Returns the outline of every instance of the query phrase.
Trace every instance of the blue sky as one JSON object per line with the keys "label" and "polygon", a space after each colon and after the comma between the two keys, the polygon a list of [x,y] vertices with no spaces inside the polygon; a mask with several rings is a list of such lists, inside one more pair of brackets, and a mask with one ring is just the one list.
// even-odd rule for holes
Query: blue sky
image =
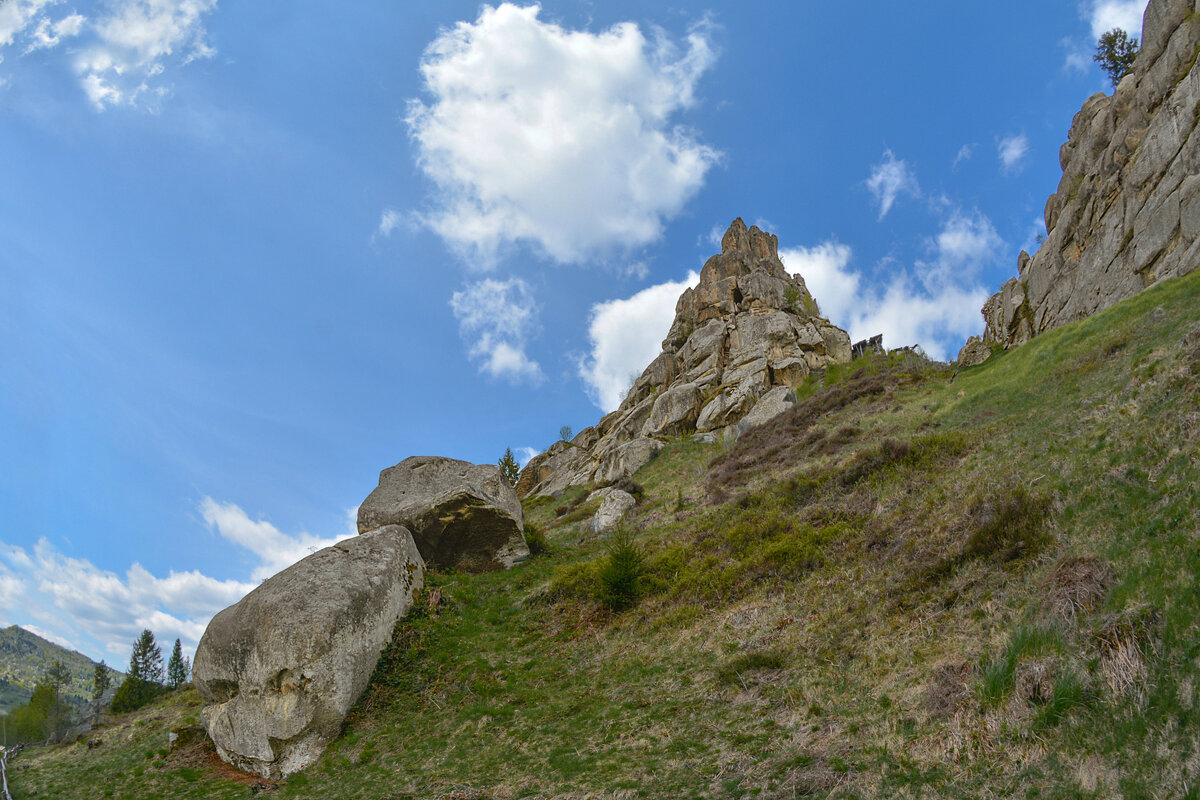
{"label": "blue sky", "polygon": [[1057,155],[1075,111],[1107,82],[1089,58],[1097,35],[1112,26],[1138,30],[1145,0],[783,4],[747,1],[665,5],[546,1],[540,7],[457,2],[365,4],[208,0],[0,0],[0,617],[120,666],[143,626],[192,648],[211,615],[296,558],[353,532],[353,513],[385,467],[417,453],[493,463],[508,445],[526,457],[553,442],[561,425],[585,428],[618,402],[629,380],[657,353],[679,295],[737,215],[777,233],[786,266],[802,274],[825,313],[857,339],[883,331],[888,347],[917,343],[944,359],[981,328],[980,303],[1014,272],[1019,249],[1036,247],[1044,202],[1061,177]]}

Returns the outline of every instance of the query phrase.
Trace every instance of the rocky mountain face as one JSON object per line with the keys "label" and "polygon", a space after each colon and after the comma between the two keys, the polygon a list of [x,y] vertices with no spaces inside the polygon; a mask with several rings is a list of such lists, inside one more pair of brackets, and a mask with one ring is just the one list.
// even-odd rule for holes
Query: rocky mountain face
{"label": "rocky mountain face", "polygon": [[1112,96],[1097,94],[1088,99],[1075,117],[1059,158],[1064,172],[1057,191],[1048,200],[1044,211],[1048,237],[1034,256],[1020,253],[1017,277],[1009,280],[984,306],[985,342],[1014,347],[1045,331],[1102,310],[1164,278],[1185,274],[1200,264],[1200,140],[1196,131],[1200,113],[1200,0],[1151,0],[1145,12],[1142,45],[1132,72],[1123,79]]}
{"label": "rocky mountain face", "polygon": [[659,354],[636,380],[619,408],[579,434],[570,442],[559,442],[526,464],[517,487],[520,497],[555,494],[571,486],[610,482],[636,471],[653,457],[665,439],[697,432],[720,432],[731,428],[753,411],[761,398],[776,387],[793,388],[813,370],[851,359],[850,336],[822,317],[801,276],[790,276],[779,259],[777,237],[745,224],[736,218],[722,238],[722,252],[707,260],[696,287],[685,290],[677,302],[675,318]]}

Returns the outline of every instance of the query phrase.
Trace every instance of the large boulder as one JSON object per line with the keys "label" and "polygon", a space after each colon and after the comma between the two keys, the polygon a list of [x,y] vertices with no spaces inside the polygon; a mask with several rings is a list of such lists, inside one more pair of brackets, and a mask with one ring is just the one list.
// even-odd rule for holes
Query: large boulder
{"label": "large boulder", "polygon": [[193,684],[206,702],[201,719],[221,758],[236,767],[275,780],[311,765],[340,731],[346,713],[362,694],[397,621],[408,611],[424,577],[424,563],[407,528],[388,526],[322,549],[263,582],[240,601],[219,613],[209,624],[197,648],[193,665]]}
{"label": "large boulder", "polygon": [[617,525],[623,518],[636,504],[636,499],[626,491],[613,488],[605,490],[599,509],[589,523],[589,529],[594,533],[601,533],[607,531]]}
{"label": "large boulder", "polygon": [[475,465],[465,461],[439,457],[411,457],[381,472],[378,486],[361,504],[358,514],[359,533],[387,525],[400,525],[409,529],[423,558],[430,564],[471,572],[508,568],[528,558],[529,551],[523,535],[524,524],[522,508],[516,493],[496,465]]}

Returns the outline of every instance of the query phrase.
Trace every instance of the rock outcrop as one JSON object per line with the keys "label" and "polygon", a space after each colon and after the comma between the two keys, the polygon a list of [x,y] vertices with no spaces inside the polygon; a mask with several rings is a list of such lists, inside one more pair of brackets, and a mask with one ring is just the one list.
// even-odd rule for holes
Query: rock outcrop
{"label": "rock outcrop", "polygon": [[381,472],[378,487],[362,502],[356,523],[361,533],[387,525],[399,525],[409,529],[423,558],[430,564],[471,572],[505,569],[528,558],[529,550],[524,538],[524,520],[521,505],[516,493],[496,465],[476,465],[463,461],[440,457],[411,457]]}
{"label": "rock outcrop", "polygon": [[1074,119],[1059,156],[1064,176],[1045,206],[1046,239],[1033,257],[1022,251],[1018,261],[1018,277],[1009,280],[984,306],[985,342],[1014,347],[1043,332],[1100,311],[1162,279],[1191,272],[1200,262],[1200,135],[1196,134],[1200,108],[1200,0],[1151,0],[1145,12],[1142,44],[1132,72],[1122,79],[1112,96],[1097,94],[1088,99]]}
{"label": "rock outcrop", "polygon": [[980,365],[991,356],[991,347],[978,336],[971,336],[960,350],[956,359],[957,366],[964,368]]}
{"label": "rock outcrop", "polygon": [[636,499],[626,491],[610,487],[595,491],[588,500],[600,497],[601,501],[599,508],[589,523],[589,530],[593,533],[603,533],[618,525],[627,513],[636,506]]}
{"label": "rock outcrop", "polygon": [[698,432],[723,431],[734,426],[753,409],[761,396],[776,387],[795,387],[814,369],[851,359],[849,335],[821,317],[802,277],[788,274],[778,256],[778,238],[755,227],[748,228],[739,217],[724,234],[721,253],[710,258],[703,267],[697,286],[684,291],[677,302],[675,318],[659,354],[636,380],[621,405],[592,428],[580,432],[572,442],[559,442],[527,464],[516,487],[520,496],[554,495],[572,486],[610,482],[643,467],[662,446],[662,440]]}
{"label": "rock outcrop", "polygon": [[339,733],[346,713],[362,694],[397,621],[411,606],[415,591],[423,585],[424,563],[408,530],[390,525],[321,550],[263,582],[240,601],[213,617],[198,646],[193,665],[193,683],[206,702],[201,719],[223,761],[273,780],[293,773],[314,762]]}

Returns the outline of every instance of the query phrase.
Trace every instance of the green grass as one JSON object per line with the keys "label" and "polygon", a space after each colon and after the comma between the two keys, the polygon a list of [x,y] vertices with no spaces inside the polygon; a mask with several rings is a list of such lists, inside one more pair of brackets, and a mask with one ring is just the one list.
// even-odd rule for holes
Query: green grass
{"label": "green grass", "polygon": [[[1155,287],[1094,317],[1054,331],[959,373],[907,359],[869,359],[811,378],[802,403],[811,413],[730,448],[676,440],[634,477],[645,492],[625,525],[644,562],[636,604],[618,613],[601,602],[601,575],[611,556],[607,540],[584,530],[589,509],[586,489],[526,504],[528,522],[544,532],[546,551],[512,571],[479,575],[431,574],[444,602],[402,620],[369,689],[339,738],[314,766],[278,786],[280,798],[759,797],[1186,797],[1200,782],[1200,451],[1200,387],[1193,354],[1200,344],[1200,272]],[[194,696],[150,707],[107,729],[103,748],[53,748],[23,753],[12,777],[16,797],[245,797],[249,788],[212,764],[159,755],[172,719],[196,715]],[[1102,600],[1068,620],[1048,614],[1046,599],[1071,587],[1055,584],[1055,565],[1082,555],[1106,564],[1113,574]],[[964,683],[954,713],[935,716],[928,705],[934,673],[948,663]]]}

